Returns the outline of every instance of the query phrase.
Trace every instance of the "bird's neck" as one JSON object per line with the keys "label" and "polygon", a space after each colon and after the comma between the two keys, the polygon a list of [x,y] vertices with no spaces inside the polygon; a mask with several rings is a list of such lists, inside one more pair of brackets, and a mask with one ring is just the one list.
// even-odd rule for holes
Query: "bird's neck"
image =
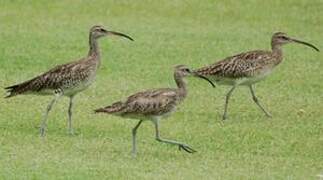
{"label": "bird's neck", "polygon": [[272,52],[275,57],[275,65],[277,65],[282,62],[283,58],[282,45],[280,44],[278,44],[274,42],[272,42]]}
{"label": "bird's neck", "polygon": [[174,75],[175,81],[177,85],[179,93],[179,94],[182,99],[186,97],[187,93],[186,81],[185,81],[183,77],[175,73]]}
{"label": "bird's neck", "polygon": [[88,56],[91,56],[98,57],[94,59],[100,60],[100,50],[99,45],[97,39],[98,38],[95,38],[90,35],[89,40],[89,44],[90,48],[89,51]]}

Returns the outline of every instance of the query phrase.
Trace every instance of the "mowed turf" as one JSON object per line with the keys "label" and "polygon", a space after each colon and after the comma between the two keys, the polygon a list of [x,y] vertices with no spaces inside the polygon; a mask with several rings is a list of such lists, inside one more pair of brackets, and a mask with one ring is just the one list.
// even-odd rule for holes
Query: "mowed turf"
{"label": "mowed turf", "polygon": [[[92,110],[110,104],[140,90],[161,87],[174,87],[173,72],[174,65],[185,64],[193,68],[200,67],[237,53],[255,49],[270,49],[270,39],[273,32],[282,31],[293,37],[310,42],[323,50],[322,36],[323,4],[321,0],[309,0],[234,1],[203,1],[195,0],[153,1],[149,0],[135,1],[126,0],[94,1],[85,2],[80,0],[56,1],[30,1],[16,0],[0,2],[0,84],[1,88],[29,79],[57,65],[81,58],[88,53],[88,30],[94,24],[104,24],[108,29],[123,32],[134,38],[134,42],[114,37],[101,39],[102,64],[95,83],[88,89],[75,98],[74,119],[75,136],[68,136],[67,131],[67,118],[68,98],[61,99],[49,115],[47,136],[43,139],[39,137],[39,126],[44,110],[52,97],[20,96],[8,99],[0,98],[0,179],[319,179],[318,175],[323,173],[323,56],[309,48],[299,45],[291,44],[284,47],[284,61],[278,66],[270,77],[256,85],[256,93],[265,106],[273,114],[273,119],[266,118],[253,102],[247,88],[241,87],[235,91],[229,105],[228,121],[221,122],[225,95],[229,88],[224,86],[219,86],[214,89],[206,82],[192,78],[188,79],[189,92],[188,97],[173,116],[161,122],[161,136],[186,142],[199,152],[192,154],[185,153],[174,146],[158,143],[154,139],[154,129],[151,123],[145,122],[138,132],[138,158],[131,158],[131,130],[136,122],[102,114],[94,114]],[[5,95],[3,88],[0,94]]]}

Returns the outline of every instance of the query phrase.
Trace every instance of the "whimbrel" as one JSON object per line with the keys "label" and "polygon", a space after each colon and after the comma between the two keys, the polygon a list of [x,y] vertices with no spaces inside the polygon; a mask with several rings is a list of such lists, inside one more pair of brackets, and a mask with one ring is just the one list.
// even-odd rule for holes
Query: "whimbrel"
{"label": "whimbrel", "polygon": [[110,35],[115,35],[124,37],[133,40],[132,38],[124,34],[118,32],[110,31],[106,30],[103,26],[96,25],[91,28],[89,34],[89,51],[87,56],[77,61],[57,66],[50,70],[34,78],[19,84],[11,86],[5,88],[8,92],[7,98],[22,94],[49,95],[53,95],[54,97],[50,102],[47,107],[42,120],[40,127],[40,132],[41,136],[44,136],[47,125],[47,117],[53,106],[61,96],[66,96],[70,98],[68,112],[68,130],[70,134],[73,134],[72,123],[72,113],[73,99],[76,94],[84,90],[91,85],[95,78],[97,69],[100,65],[100,51],[98,43],[98,39],[105,36]]}
{"label": "whimbrel", "polygon": [[155,133],[156,140],[160,142],[167,143],[179,146],[179,149],[182,149],[190,153],[196,152],[188,145],[178,141],[164,139],[160,137],[159,127],[159,123],[160,119],[169,116],[175,109],[178,104],[183,101],[187,94],[187,90],[186,83],[184,77],[191,75],[199,77],[204,79],[210,82],[214,87],[214,84],[202,75],[197,75],[191,72],[186,66],[182,65],[175,66],[174,78],[176,82],[178,88],[167,88],[155,89],[139,92],[130,96],[124,101],[120,101],[116,102],[109,106],[95,110],[95,112],[101,112],[132,119],[140,119],[136,126],[132,130],[132,153],[135,157],[136,153],[136,134],[137,130],[141,124],[145,120],[149,120],[153,122],[155,126]]}
{"label": "whimbrel", "polygon": [[309,43],[305,42],[289,37],[285,33],[279,32],[273,34],[271,42],[272,49],[271,51],[257,50],[238,54],[234,56],[228,57],[222,60],[211,65],[194,70],[193,72],[202,75],[219,84],[228,85],[233,86],[228,92],[226,96],[223,118],[224,121],[227,117],[227,111],[229,99],[232,93],[238,85],[243,85],[248,86],[252,96],[253,100],[257,105],[266,115],[266,116],[271,117],[271,115],[261,104],[255,94],[253,87],[254,84],[262,80],[269,75],[276,66],[282,62],[283,58],[282,45],[290,43],[299,43],[310,47],[318,51],[320,50],[313,45]]}

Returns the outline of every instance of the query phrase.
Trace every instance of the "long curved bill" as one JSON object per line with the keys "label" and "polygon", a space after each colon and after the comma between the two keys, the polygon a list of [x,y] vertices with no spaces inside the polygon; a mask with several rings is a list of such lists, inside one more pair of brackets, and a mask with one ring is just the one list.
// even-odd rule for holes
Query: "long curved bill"
{"label": "long curved bill", "polygon": [[209,82],[213,87],[214,89],[215,87],[214,83],[204,76],[197,74],[194,73],[193,75],[197,77],[205,80]]}
{"label": "long curved bill", "polygon": [[319,52],[320,50],[318,48],[311,44],[306,42],[291,38],[291,41],[305,45],[310,47],[314,49]]}
{"label": "long curved bill", "polygon": [[134,41],[133,38],[132,38],[129,36],[125,34],[119,32],[111,31],[107,31],[107,34],[112,35],[114,35],[124,37],[132,41]]}

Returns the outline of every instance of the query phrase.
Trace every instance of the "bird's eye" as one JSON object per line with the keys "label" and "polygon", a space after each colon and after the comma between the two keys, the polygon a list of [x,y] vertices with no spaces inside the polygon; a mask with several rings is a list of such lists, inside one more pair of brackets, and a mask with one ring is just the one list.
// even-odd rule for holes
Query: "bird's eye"
{"label": "bird's eye", "polygon": [[283,40],[287,40],[289,39],[285,36],[281,36],[281,37]]}
{"label": "bird's eye", "polygon": [[187,68],[185,68],[184,71],[189,72],[191,71]]}

